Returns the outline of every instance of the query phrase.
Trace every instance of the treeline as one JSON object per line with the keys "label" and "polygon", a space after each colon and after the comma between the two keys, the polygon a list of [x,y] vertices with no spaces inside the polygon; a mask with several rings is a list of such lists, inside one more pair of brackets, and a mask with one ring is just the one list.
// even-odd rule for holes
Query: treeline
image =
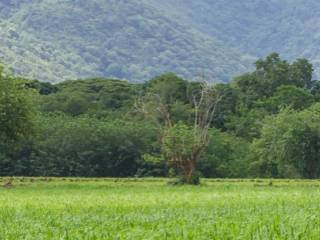
{"label": "treeline", "polygon": [[[176,170],[164,161],[158,161],[161,157],[160,129],[151,118],[145,118],[136,107],[138,99],[152,93],[168,104],[172,121],[176,123],[193,124],[191,120],[194,113],[194,107],[190,99],[201,83],[184,80],[171,73],[162,75],[142,84],[136,84],[118,80],[106,79],[95,79],[68,81],[53,85],[49,83],[26,80],[14,77],[1,70],[0,85],[0,139],[1,143],[0,160],[0,175],[5,176],[17,175],[30,176],[82,176],[87,177],[168,176],[176,174]],[[256,70],[237,77],[228,84],[216,84],[215,89],[222,98],[216,107],[210,131],[210,139],[207,150],[202,156],[197,168],[202,176],[227,178],[246,177],[302,178],[318,178],[320,173],[320,83],[312,80],[313,67],[306,59],[298,59],[291,64],[281,58],[275,53],[256,62]],[[159,122],[164,121],[163,115],[155,116]]]}

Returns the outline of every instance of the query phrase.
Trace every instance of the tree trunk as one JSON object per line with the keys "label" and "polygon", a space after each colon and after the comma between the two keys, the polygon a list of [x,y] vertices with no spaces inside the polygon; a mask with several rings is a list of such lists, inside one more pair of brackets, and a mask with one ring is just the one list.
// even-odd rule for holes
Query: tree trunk
{"label": "tree trunk", "polygon": [[183,177],[184,183],[189,184],[193,184],[191,185],[197,184],[199,183],[198,179],[196,179],[194,175],[195,169],[195,161],[191,160],[187,160],[183,166],[182,167],[183,173]]}

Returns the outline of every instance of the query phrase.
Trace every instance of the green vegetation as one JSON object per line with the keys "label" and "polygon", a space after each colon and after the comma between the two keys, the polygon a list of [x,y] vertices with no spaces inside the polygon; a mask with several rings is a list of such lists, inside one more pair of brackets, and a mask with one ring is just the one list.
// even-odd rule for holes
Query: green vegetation
{"label": "green vegetation", "polygon": [[250,177],[295,178],[318,178],[320,174],[319,150],[320,138],[319,81],[312,81],[313,67],[306,59],[298,59],[292,63],[283,60],[275,52],[264,59],[257,60],[255,71],[237,77],[228,84],[209,85],[199,82],[190,82],[178,77],[172,73],[163,74],[144,83],[136,84],[118,80],[97,78],[62,82],[54,85],[37,81],[26,80],[2,73],[0,81],[1,90],[0,101],[1,141],[0,176],[59,176],[106,177],[180,176],[184,183],[198,183],[199,177],[243,178]]}
{"label": "green vegetation", "polygon": [[309,178],[317,178],[319,175],[319,163],[320,123],[319,115],[320,111],[320,106],[319,103],[303,111],[298,112],[291,110],[285,109],[275,116],[268,117],[261,131],[261,138],[255,140],[252,146],[253,158],[259,160],[251,164],[256,168],[256,172],[262,171],[268,176],[302,177]]}
{"label": "green vegetation", "polygon": [[[319,231],[318,203],[320,182],[316,180],[292,180],[298,178],[315,179],[320,177],[320,86],[318,81],[312,81],[313,67],[306,59],[298,59],[292,63],[283,60],[274,52],[263,59],[258,60],[254,71],[237,77],[229,83],[210,84],[186,81],[172,73],[163,74],[144,83],[135,84],[120,80],[96,78],[63,82],[58,84],[45,83],[13,76],[1,68],[0,83],[0,176],[26,176],[0,178],[0,237],[6,239],[146,239],[242,239],[318,239]],[[172,187],[166,179],[161,177],[176,177],[172,184],[198,184],[202,176],[201,186]],[[250,181],[250,177],[271,179]],[[69,178],[65,177],[88,177],[84,178]]]}
{"label": "green vegetation", "polygon": [[201,74],[227,82],[235,75],[250,70],[253,59],[263,57],[273,51],[279,52],[283,57],[291,61],[298,57],[308,58],[318,70],[319,66],[318,31],[314,23],[319,22],[320,3],[316,0],[286,0],[278,1],[262,0],[230,1],[217,0],[213,1],[203,0],[137,0],[125,1],[103,0],[76,0],[69,1],[47,0],[1,0],[0,5],[0,59],[14,69],[16,74],[30,78],[55,82],[66,80],[101,76],[143,82],[166,71],[174,72],[186,79],[193,79]]}
{"label": "green vegetation", "polygon": [[8,144],[27,136],[32,133],[33,123],[33,118],[36,110],[32,107],[29,92],[22,88],[24,87],[22,82],[9,76],[4,72],[2,67],[0,65],[0,111],[1,115],[0,120],[0,136],[1,142]]}
{"label": "green vegetation", "polygon": [[[320,3],[315,0],[252,0],[248,1],[230,0],[124,0],[0,0],[0,59],[6,66],[0,65],[0,240],[77,239],[275,239],[319,239],[320,233],[319,201],[320,191],[320,162],[320,81],[314,80],[319,73],[318,29],[314,25],[319,19]],[[276,51],[263,58],[270,51]]]}
{"label": "green vegetation", "polygon": [[289,60],[293,60],[298,57],[308,58],[313,63],[316,68],[316,74],[319,75],[319,61],[318,36],[319,30],[314,27],[314,23],[319,21],[319,13],[320,6],[319,1],[315,0],[302,1],[300,0],[283,0],[279,1],[269,0],[246,0],[242,1],[230,0],[227,2],[223,0],[217,0],[213,1],[207,0],[164,0],[159,3],[156,6],[172,16],[191,27],[196,29],[209,36],[223,42],[225,47],[227,46],[232,49],[236,49],[242,53],[257,57],[263,57],[270,53],[275,51],[280,53],[283,57]]}
{"label": "green vegetation", "polygon": [[13,188],[0,188],[0,234],[2,239],[12,240],[23,239],[29,240],[82,239],[220,239],[264,239],[301,239],[316,240],[319,236],[319,210],[320,181],[264,180],[203,180],[204,185],[200,187],[187,186],[179,187],[168,186],[165,179],[78,179],[39,179],[22,178],[13,180]]}
{"label": "green vegetation", "polygon": [[80,0],[74,1],[42,0],[8,0],[0,2],[0,43],[1,47],[0,56],[3,61],[15,70],[16,74],[30,78],[55,82],[60,82],[64,80],[102,76],[140,82],[145,81],[164,72],[172,71],[186,78],[192,79],[202,73],[226,81],[233,75],[247,70],[251,62],[244,58],[238,51],[230,49],[218,40],[188,26],[163,12],[156,6],[159,1],[141,0],[122,1],[102,0]]}

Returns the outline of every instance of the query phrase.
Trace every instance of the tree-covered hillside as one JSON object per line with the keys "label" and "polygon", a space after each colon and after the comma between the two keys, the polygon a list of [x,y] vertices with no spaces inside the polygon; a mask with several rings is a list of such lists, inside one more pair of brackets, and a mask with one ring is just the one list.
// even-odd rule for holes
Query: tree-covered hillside
{"label": "tree-covered hillside", "polygon": [[219,41],[168,16],[149,1],[134,0],[128,1],[98,0],[87,1],[83,0],[71,1],[43,0],[34,0],[26,2],[10,1],[2,2],[0,43],[1,47],[0,56],[19,74],[37,79],[55,81],[96,76],[103,76],[114,77],[136,81],[142,81],[164,72],[173,71],[187,78],[193,78],[200,74],[204,74],[220,80],[227,80],[236,73],[245,71],[250,64],[240,53],[225,46]]}
{"label": "tree-covered hillside", "polygon": [[93,77],[108,77],[126,79],[133,81],[144,81],[164,72],[174,72],[187,79],[192,79],[201,74],[214,79],[228,81],[238,73],[246,72],[251,69],[253,60],[275,51],[280,53],[284,58],[291,60],[302,57],[310,59],[319,75],[318,67],[320,63],[318,44],[320,40],[320,31],[316,24],[319,19],[320,3],[315,0],[246,0],[242,1],[234,0],[161,0],[69,0],[65,1],[53,0],[2,0],[0,4],[0,59],[14,69],[17,74],[33,78],[55,82],[70,79]]}
{"label": "tree-covered hillside", "polygon": [[202,0],[198,1],[188,0],[163,0],[161,5],[165,9],[172,9],[171,13],[178,17],[184,22],[190,25],[200,31],[225,42],[227,46],[234,47],[244,53],[259,57],[263,57],[271,52],[279,52],[284,57],[290,60],[301,57],[307,58],[311,60],[317,69],[320,63],[320,52],[319,48],[320,38],[320,29],[316,23],[320,21],[320,2],[316,0],[244,0],[240,1],[236,0]]}

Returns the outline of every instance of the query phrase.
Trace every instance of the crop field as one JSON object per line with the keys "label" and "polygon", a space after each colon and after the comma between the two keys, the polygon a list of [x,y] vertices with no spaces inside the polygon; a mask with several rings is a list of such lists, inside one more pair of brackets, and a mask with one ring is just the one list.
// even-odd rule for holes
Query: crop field
{"label": "crop field", "polygon": [[320,239],[320,181],[278,180],[203,180],[202,186],[170,186],[166,184],[167,179],[83,179],[15,178],[10,185],[4,186],[8,179],[0,179],[0,240],[20,240],[65,239],[73,240],[80,239],[96,240],[109,239],[173,239]]}

